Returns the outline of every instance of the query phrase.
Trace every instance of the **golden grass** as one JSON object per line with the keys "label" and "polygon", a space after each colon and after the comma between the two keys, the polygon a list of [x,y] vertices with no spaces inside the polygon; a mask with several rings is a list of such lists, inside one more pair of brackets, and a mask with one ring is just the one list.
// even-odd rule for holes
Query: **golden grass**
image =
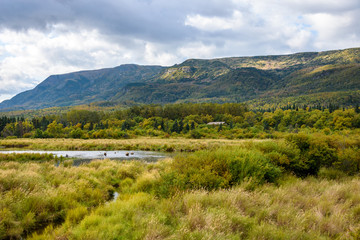
{"label": "golden grass", "polygon": [[358,239],[359,235],[360,197],[360,179],[356,177],[352,178],[345,178],[339,181],[310,178],[304,180],[289,177],[280,186],[270,185],[264,185],[253,191],[248,191],[244,185],[228,190],[221,190],[210,192],[203,190],[193,191],[177,195],[169,199],[158,199],[150,194],[140,193],[128,195],[122,195],[117,201],[100,207],[77,224],[53,230],[49,235],[36,235],[35,239],[46,239],[50,236],[55,239],[60,236],[66,239],[295,239]]}
{"label": "golden grass", "polygon": [[52,150],[141,150],[164,151],[191,151],[203,149],[209,149],[224,146],[241,146],[245,143],[264,141],[273,141],[275,140],[254,139],[248,140],[240,139],[236,140],[222,139],[197,139],[175,138],[164,139],[156,138],[147,138],[128,139],[55,139],[57,138],[49,139],[4,139],[0,140],[0,146],[6,146],[6,149],[16,149],[20,148],[25,149]]}
{"label": "golden grass", "polygon": [[73,224],[79,222],[92,209],[102,204],[111,199],[111,194],[123,178],[135,178],[146,168],[145,164],[138,162],[121,162],[106,160],[98,160],[91,163],[82,165],[78,167],[67,167],[63,164],[56,168],[53,163],[45,162],[41,163],[35,162],[0,162],[0,239],[20,239],[28,234],[41,229],[51,224],[58,224],[66,221]]}

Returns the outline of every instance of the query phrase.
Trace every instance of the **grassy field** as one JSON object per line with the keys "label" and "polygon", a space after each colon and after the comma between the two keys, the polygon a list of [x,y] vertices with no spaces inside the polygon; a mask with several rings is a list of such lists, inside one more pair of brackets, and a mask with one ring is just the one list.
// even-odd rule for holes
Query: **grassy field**
{"label": "grassy field", "polygon": [[272,185],[265,185],[253,191],[246,190],[245,186],[239,186],[229,190],[221,190],[210,192],[203,190],[192,191],[177,195],[169,199],[159,199],[147,193],[139,193],[131,195],[122,195],[117,201],[100,207],[80,221],[74,224],[67,222],[60,229],[48,228],[44,235],[34,235],[32,239],[295,239],[358,239],[360,231],[359,223],[360,213],[360,178],[350,178],[337,181],[309,178],[302,180],[290,177],[278,186]]}
{"label": "grassy field", "polygon": [[[298,134],[292,134],[281,140],[238,140],[204,139],[198,140],[178,138],[167,139],[147,138],[120,140],[38,139],[7,139],[0,142],[7,149],[16,148],[58,150],[133,149],[167,151],[179,151],[173,157],[156,162],[97,160],[77,167],[63,160],[58,167],[50,155],[3,155],[0,164],[0,239],[119,239],[360,239],[360,180],[359,176],[360,160],[359,141],[355,138]],[[114,193],[120,196],[113,201]]]}
{"label": "grassy field", "polygon": [[0,146],[5,147],[5,150],[10,149],[21,149],[44,150],[141,150],[162,151],[166,151],[170,152],[175,151],[191,151],[214,148],[222,146],[240,146],[245,143],[252,142],[268,141],[270,140],[256,139],[247,140],[241,139],[234,140],[224,139],[197,139],[175,138],[164,139],[158,138],[149,138],[141,137],[143,138],[127,139],[60,139],[56,138],[44,139],[28,139],[24,138],[20,139],[4,139],[0,140]]}

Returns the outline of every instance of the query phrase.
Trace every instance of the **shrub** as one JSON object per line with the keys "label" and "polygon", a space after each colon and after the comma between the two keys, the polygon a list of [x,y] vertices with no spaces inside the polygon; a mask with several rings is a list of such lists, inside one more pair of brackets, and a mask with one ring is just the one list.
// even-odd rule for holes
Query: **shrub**
{"label": "shrub", "polygon": [[245,181],[250,181],[255,184],[262,184],[266,182],[275,182],[281,176],[281,170],[273,164],[262,153],[255,150],[251,151],[243,149],[229,148],[220,148],[215,150],[200,151],[185,155],[179,155],[175,157],[168,170],[161,174],[161,179],[157,190],[157,194],[163,196],[167,196],[172,194],[179,190],[196,189],[201,189],[212,190],[222,188],[227,188]]}
{"label": "shrub", "polygon": [[360,167],[360,149],[358,148],[346,148],[339,152],[339,156],[337,160],[334,164],[335,167],[349,174],[352,174],[359,173]]}
{"label": "shrub", "polygon": [[324,142],[315,142],[313,141],[309,149],[308,154],[308,158],[314,161],[320,166],[328,167],[332,166],[335,161],[337,160],[336,149],[329,147],[329,145]]}
{"label": "shrub", "polygon": [[330,180],[338,180],[343,178],[347,175],[344,172],[338,169],[332,168],[324,168],[324,167],[320,169],[318,175],[319,178],[322,178]]}
{"label": "shrub", "polygon": [[198,129],[193,129],[195,130],[191,130],[190,134],[191,138],[198,139],[199,139],[205,136],[205,134]]}
{"label": "shrub", "polygon": [[297,147],[300,151],[298,156],[294,158],[290,162],[289,169],[293,172],[300,177],[304,177],[310,175],[317,175],[320,167],[331,167],[337,159],[336,149],[330,146],[329,139],[321,136],[317,136],[316,138],[312,138],[308,135],[303,134],[305,133],[298,134],[291,134],[286,137],[286,141],[290,144],[292,144]]}
{"label": "shrub", "polygon": [[286,140],[291,143],[295,144],[300,150],[301,151],[303,152],[309,149],[310,145],[310,137],[307,135],[303,133],[298,133],[300,134],[291,134],[286,137]]}
{"label": "shrub", "polygon": [[240,183],[245,180],[250,179],[254,181],[255,183],[262,184],[266,182],[274,182],[278,179],[281,174],[281,170],[270,162],[264,155],[258,152],[252,151],[245,151],[239,155],[234,157],[228,161],[228,165],[231,176],[231,185],[234,185]]}
{"label": "shrub", "polygon": [[287,142],[283,142],[265,141],[267,142],[257,143],[256,148],[260,150],[264,153],[266,157],[270,159],[272,163],[286,170],[291,171],[291,166],[300,156],[300,150],[294,144]]}
{"label": "shrub", "polygon": [[77,129],[72,130],[69,135],[71,139],[72,138],[82,138],[84,134],[84,132],[79,128],[75,128]]}

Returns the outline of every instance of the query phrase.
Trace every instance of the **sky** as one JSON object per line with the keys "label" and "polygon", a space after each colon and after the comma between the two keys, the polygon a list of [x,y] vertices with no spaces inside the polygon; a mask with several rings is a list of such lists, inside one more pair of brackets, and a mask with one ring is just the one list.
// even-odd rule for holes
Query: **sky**
{"label": "sky", "polygon": [[112,67],[128,63],[170,66],[190,58],[207,58],[285,54],[309,51],[321,51],[360,47],[360,0],[354,0],[0,0],[0,101],[10,98],[20,92],[31,89],[51,75],[89,69]]}

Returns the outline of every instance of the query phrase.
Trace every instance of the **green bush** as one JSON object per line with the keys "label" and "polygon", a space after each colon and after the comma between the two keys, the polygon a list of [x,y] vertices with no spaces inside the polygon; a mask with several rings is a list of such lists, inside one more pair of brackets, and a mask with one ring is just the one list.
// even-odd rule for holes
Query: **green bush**
{"label": "green bush", "polygon": [[222,188],[227,188],[239,184],[244,181],[250,181],[255,184],[262,184],[266,182],[275,182],[281,176],[281,169],[271,163],[269,159],[260,152],[254,150],[250,150],[234,148],[220,148],[215,150],[200,151],[185,155],[179,155],[175,157],[168,170],[161,174],[161,179],[157,188],[157,194],[163,196],[168,196],[180,190],[195,189],[201,189],[212,190]]}
{"label": "green bush", "polygon": [[70,138],[82,138],[84,134],[84,132],[79,128],[75,128],[77,129],[72,130],[69,135]]}
{"label": "green bush", "polygon": [[327,143],[323,142],[316,142],[312,141],[311,145],[307,154],[307,158],[312,160],[316,162],[319,166],[330,167],[333,165],[333,164],[337,159],[336,149],[330,147]]}
{"label": "green bush", "polygon": [[296,176],[301,177],[305,177],[311,175],[317,175],[318,172],[320,168],[320,164],[316,160],[310,159],[305,156],[302,156],[295,161],[290,164],[290,169]]}
{"label": "green bush", "polygon": [[294,144],[303,152],[309,149],[310,147],[310,137],[307,135],[303,133],[298,133],[300,134],[289,134],[286,138],[287,141]]}
{"label": "green bush", "polygon": [[277,166],[281,167],[283,169],[288,171],[292,171],[291,165],[299,159],[300,155],[300,149],[295,145],[291,143],[287,142],[283,142],[265,141],[267,142],[263,142],[256,144],[256,148],[263,152],[266,157],[269,158],[271,162]]}
{"label": "green bush", "polygon": [[238,155],[228,160],[228,165],[229,171],[231,175],[231,179],[230,181],[231,185],[235,185],[240,183],[245,180],[251,179],[253,181],[258,184],[262,184],[266,182],[274,182],[278,179],[281,174],[281,170],[270,162],[268,158],[267,158],[262,154],[258,152],[254,151],[243,151]]}
{"label": "green bush", "polygon": [[303,133],[298,134],[291,134],[286,137],[287,143],[292,144],[299,149],[298,155],[293,157],[290,162],[288,169],[300,177],[304,177],[310,175],[317,175],[321,167],[331,167],[337,160],[337,154],[336,149],[331,146],[331,143],[328,138],[321,136],[312,137]]}
{"label": "green bush", "polygon": [[348,148],[344,149],[339,152],[339,156],[337,160],[334,164],[334,167],[343,171],[348,174],[354,174],[359,173],[360,169],[360,149],[358,148]]}
{"label": "green bush", "polygon": [[190,134],[191,138],[198,139],[199,139],[205,136],[205,135],[202,131],[198,129],[193,129],[195,130],[191,130]]}
{"label": "green bush", "polygon": [[343,178],[347,175],[344,172],[338,169],[332,168],[326,168],[324,167],[319,170],[318,177],[321,178],[331,180],[338,180]]}

